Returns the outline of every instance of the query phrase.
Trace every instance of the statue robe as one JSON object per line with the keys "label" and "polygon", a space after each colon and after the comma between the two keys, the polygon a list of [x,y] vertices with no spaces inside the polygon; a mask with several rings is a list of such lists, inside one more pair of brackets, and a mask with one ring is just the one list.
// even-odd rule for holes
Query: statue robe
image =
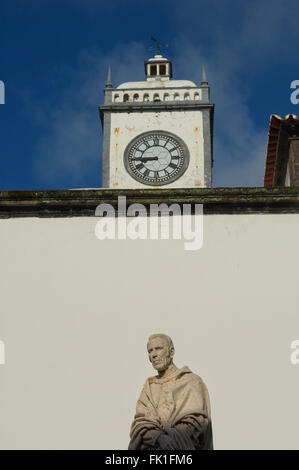
{"label": "statue robe", "polygon": [[[158,446],[157,439],[162,432],[170,437],[175,450],[213,450],[210,403],[207,389],[201,378],[190,371],[187,366],[174,371],[171,375],[165,378],[156,376],[147,379],[137,403],[135,416],[131,428],[129,450],[162,450]],[[148,444],[150,435],[153,435],[152,444]],[[147,435],[146,443],[144,442]]]}

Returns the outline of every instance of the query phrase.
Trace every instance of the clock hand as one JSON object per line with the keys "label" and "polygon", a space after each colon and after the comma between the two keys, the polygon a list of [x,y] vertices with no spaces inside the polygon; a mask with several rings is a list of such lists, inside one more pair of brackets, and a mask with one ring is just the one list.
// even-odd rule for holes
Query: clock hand
{"label": "clock hand", "polygon": [[138,157],[134,157],[136,158],[132,158],[131,161],[140,161],[144,162],[158,160],[158,157],[144,157],[146,158]]}

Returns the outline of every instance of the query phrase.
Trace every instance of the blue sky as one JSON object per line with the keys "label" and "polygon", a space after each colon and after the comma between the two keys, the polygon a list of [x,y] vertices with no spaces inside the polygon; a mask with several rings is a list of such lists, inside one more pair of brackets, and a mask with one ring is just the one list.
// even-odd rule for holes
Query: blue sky
{"label": "blue sky", "polygon": [[211,88],[211,97],[215,104],[215,121],[213,186],[262,186],[269,118],[271,114],[299,114],[299,106],[290,103],[290,82],[299,78],[298,55],[299,34],[298,21],[299,6],[297,0],[241,0],[183,0],[154,0],[150,2],[142,0],[28,0],[0,0],[0,78],[5,84],[5,105],[0,105],[0,153],[1,157],[0,190],[85,188],[101,186],[101,130],[97,106],[103,102],[103,92],[108,66],[112,67],[112,78],[114,87],[124,81],[142,80],[144,76],[143,61],[150,57],[150,36],[156,36],[169,45],[166,55],[173,60],[174,79],[191,79],[199,84],[201,79],[201,67],[205,64]]}

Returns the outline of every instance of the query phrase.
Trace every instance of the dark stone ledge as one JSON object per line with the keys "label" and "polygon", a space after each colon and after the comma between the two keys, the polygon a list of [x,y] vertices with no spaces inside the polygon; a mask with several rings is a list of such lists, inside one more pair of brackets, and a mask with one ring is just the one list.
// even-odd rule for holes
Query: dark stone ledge
{"label": "dark stone ledge", "polygon": [[180,205],[187,204],[204,204],[204,214],[236,214],[259,213],[299,213],[299,187],[253,188],[246,188],[211,188],[173,189],[117,189],[92,189],[37,191],[0,191],[0,218],[33,217],[65,217],[94,216],[96,207],[102,203],[110,203],[117,211],[118,201],[118,196],[126,196],[127,205],[134,203],[141,203],[148,209],[151,203],[165,203],[169,205],[175,203]]}
{"label": "dark stone ledge", "polygon": [[155,112],[164,111],[175,111],[194,110],[210,108],[214,108],[214,103],[203,101],[192,101],[184,102],[180,101],[156,102],[155,101],[149,102],[120,102],[103,105],[98,107],[100,113],[104,111],[117,112],[128,112],[126,113],[135,112],[150,112],[157,111]]}

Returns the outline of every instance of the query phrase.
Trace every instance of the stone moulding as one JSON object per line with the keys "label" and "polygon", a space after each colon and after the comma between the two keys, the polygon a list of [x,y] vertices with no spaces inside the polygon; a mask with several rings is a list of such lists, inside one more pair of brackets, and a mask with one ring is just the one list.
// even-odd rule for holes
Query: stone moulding
{"label": "stone moulding", "polygon": [[35,217],[66,217],[95,216],[95,209],[100,204],[107,203],[112,205],[117,211],[118,201],[118,196],[126,196],[127,206],[136,203],[142,204],[147,208],[152,204],[164,203],[169,205],[175,203],[180,205],[187,204],[203,204],[204,214],[235,214],[258,213],[299,213],[299,187],[249,188],[243,187],[241,188],[200,188],[178,189],[88,189],[39,191],[0,191],[0,218]]}

